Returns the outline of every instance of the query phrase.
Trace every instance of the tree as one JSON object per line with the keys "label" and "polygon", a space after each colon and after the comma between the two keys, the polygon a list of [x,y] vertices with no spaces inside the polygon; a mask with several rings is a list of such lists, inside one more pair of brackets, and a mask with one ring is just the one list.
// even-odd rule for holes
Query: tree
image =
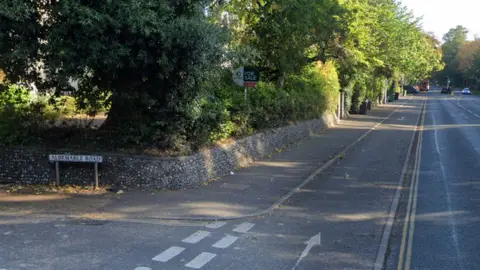
{"label": "tree", "polygon": [[[342,18],[344,22],[344,32],[341,43],[345,52],[338,61],[342,85],[347,94],[352,97],[353,112],[357,110],[364,98],[377,99],[382,94],[383,82],[388,79],[392,85],[396,85],[395,90],[399,91],[398,86],[402,77],[408,80],[415,80],[422,79],[433,71],[441,69],[441,54],[438,49],[438,41],[423,32],[419,25],[419,20],[412,15],[407,9],[395,1],[386,0],[365,1],[343,1],[342,6],[346,11]],[[369,88],[376,87],[374,91],[369,89],[365,90],[365,86]]]}
{"label": "tree", "polygon": [[232,0],[217,8],[217,20],[221,20],[226,11],[230,15],[229,26],[234,36],[234,45],[244,47],[253,47],[253,52],[258,55],[248,63],[241,63],[249,65],[254,64],[262,68],[267,76],[262,77],[268,80],[275,80],[279,88],[283,87],[286,74],[300,72],[309,62],[319,60],[326,61],[327,49],[334,37],[335,31],[339,23],[337,16],[341,14],[341,10],[336,0],[319,1],[303,0],[283,0],[279,1],[269,0],[246,1],[238,0]]}
{"label": "tree", "polygon": [[457,55],[459,51],[461,46],[467,41],[468,29],[462,26],[458,26],[449,30],[443,37],[444,44],[443,47],[444,58],[445,62],[449,63],[453,62]]}
{"label": "tree", "polygon": [[445,64],[445,68],[440,73],[439,71],[436,75],[437,80],[446,83],[447,79],[455,85],[461,85],[463,81],[461,76],[457,70],[459,64],[457,60],[457,56],[459,52],[461,47],[467,42],[467,37],[468,31],[465,27],[461,26],[456,27],[451,29],[444,35],[443,40],[444,42],[442,46],[443,56],[443,60]]}
{"label": "tree", "polygon": [[[176,133],[184,137],[190,123],[188,105],[221,62],[222,58],[223,35],[219,28],[209,23],[203,13],[204,0],[161,1],[152,0],[138,1],[131,0],[113,1],[85,1],[63,0],[38,1],[18,0],[14,6],[9,0],[2,0],[0,4],[0,54],[1,58],[0,69],[4,69],[10,81],[26,80],[42,82],[39,88],[45,90],[55,87],[56,91],[67,89],[76,91],[76,95],[94,97],[107,92],[111,93],[111,108],[104,128],[118,135],[125,135],[129,141],[148,140],[165,140],[164,134]],[[72,89],[69,80],[79,81],[79,89]],[[45,76],[37,72],[40,64]]]}
{"label": "tree", "polygon": [[[435,39],[421,30],[419,20],[395,0],[255,0],[251,1],[153,0],[138,1],[18,0],[14,6],[10,0],[0,0],[0,67],[11,82],[24,81],[35,81],[41,90],[73,90],[81,107],[84,100],[99,100],[101,96],[110,96],[111,109],[103,130],[124,142],[138,144],[147,142],[163,148],[204,137],[225,138],[238,130],[276,126],[289,121],[318,117],[325,108],[335,108],[338,95],[337,78],[355,112],[366,98],[377,99],[388,85],[397,92],[402,76],[411,81],[421,79],[440,67],[441,52]],[[230,70],[234,67],[253,64],[262,70],[262,81],[256,91],[248,97],[256,114],[245,109],[242,93],[232,86]],[[79,88],[72,89],[70,80],[78,81]],[[218,134],[211,135],[211,130],[217,130]]]}
{"label": "tree", "polygon": [[477,88],[480,84],[480,40],[473,40],[475,41],[468,42],[463,45],[458,52],[456,62],[458,62],[458,67],[457,72],[461,74],[463,80],[468,81],[476,85],[471,85]]}

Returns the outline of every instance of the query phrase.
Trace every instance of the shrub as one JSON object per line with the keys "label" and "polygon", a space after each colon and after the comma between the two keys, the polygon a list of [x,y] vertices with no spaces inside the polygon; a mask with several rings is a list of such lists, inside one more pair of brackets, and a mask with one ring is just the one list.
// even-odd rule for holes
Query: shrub
{"label": "shrub", "polygon": [[205,132],[209,134],[208,141],[213,142],[223,139],[251,134],[254,131],[286,125],[292,122],[319,118],[326,110],[333,110],[337,108],[339,89],[338,75],[333,63],[328,62],[325,64],[317,63],[307,66],[301,73],[287,75],[284,88],[277,88],[274,82],[259,82],[257,87],[248,89],[248,105],[244,100],[243,88],[233,85],[231,81],[231,74],[226,74],[222,81],[209,86],[208,94],[197,101],[197,114],[195,118],[196,126],[194,134],[197,139]]}
{"label": "shrub", "polygon": [[357,113],[360,109],[361,104],[365,101],[367,94],[367,88],[366,84],[364,80],[359,79],[356,82],[353,89],[354,90],[352,98],[351,112],[353,113]]}
{"label": "shrub", "polygon": [[4,145],[23,144],[33,139],[35,134],[41,127],[44,122],[43,119],[43,107],[41,104],[33,103],[31,100],[31,95],[28,88],[18,85],[1,85],[0,98],[0,145]]}

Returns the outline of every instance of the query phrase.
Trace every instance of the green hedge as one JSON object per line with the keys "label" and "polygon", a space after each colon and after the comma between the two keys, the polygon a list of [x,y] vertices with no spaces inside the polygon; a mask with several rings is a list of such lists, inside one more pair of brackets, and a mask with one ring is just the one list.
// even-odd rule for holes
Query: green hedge
{"label": "green hedge", "polygon": [[[333,64],[329,62],[325,64],[316,63],[308,66],[298,74],[290,74],[286,76],[284,88],[277,88],[275,82],[259,82],[257,86],[248,90],[248,105],[244,100],[244,88],[232,85],[230,74],[225,76],[225,80],[209,89],[207,98],[203,97],[203,111],[198,118],[208,134],[208,141],[211,143],[219,140],[247,135],[260,130],[287,125],[293,122],[320,118],[326,110],[333,110],[337,108],[339,89],[338,74]],[[201,134],[197,129],[196,135]]]}

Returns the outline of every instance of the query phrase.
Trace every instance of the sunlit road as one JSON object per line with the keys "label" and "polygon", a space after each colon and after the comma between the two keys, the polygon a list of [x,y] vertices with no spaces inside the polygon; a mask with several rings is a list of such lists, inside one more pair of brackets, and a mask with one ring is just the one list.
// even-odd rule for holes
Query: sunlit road
{"label": "sunlit road", "polygon": [[455,96],[443,95],[436,91],[426,94],[427,99],[423,130],[418,144],[420,151],[417,157],[413,154],[406,189],[403,194],[390,245],[390,255],[385,269],[480,269],[480,263],[480,194],[480,98],[473,96],[462,96],[457,92]]}

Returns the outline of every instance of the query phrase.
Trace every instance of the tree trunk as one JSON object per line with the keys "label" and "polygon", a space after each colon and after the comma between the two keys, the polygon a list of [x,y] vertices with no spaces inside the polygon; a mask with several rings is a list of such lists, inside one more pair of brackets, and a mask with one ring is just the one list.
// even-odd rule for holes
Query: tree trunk
{"label": "tree trunk", "polygon": [[129,94],[117,93],[113,93],[112,96],[111,107],[108,113],[107,118],[101,128],[115,133],[128,133],[132,132],[135,133],[139,132],[141,128],[145,123],[145,108],[141,107],[140,101],[138,97],[127,95]]}
{"label": "tree trunk", "polygon": [[284,71],[280,71],[278,77],[277,82],[277,86],[280,90],[281,89],[284,87],[285,81],[285,73]]}

